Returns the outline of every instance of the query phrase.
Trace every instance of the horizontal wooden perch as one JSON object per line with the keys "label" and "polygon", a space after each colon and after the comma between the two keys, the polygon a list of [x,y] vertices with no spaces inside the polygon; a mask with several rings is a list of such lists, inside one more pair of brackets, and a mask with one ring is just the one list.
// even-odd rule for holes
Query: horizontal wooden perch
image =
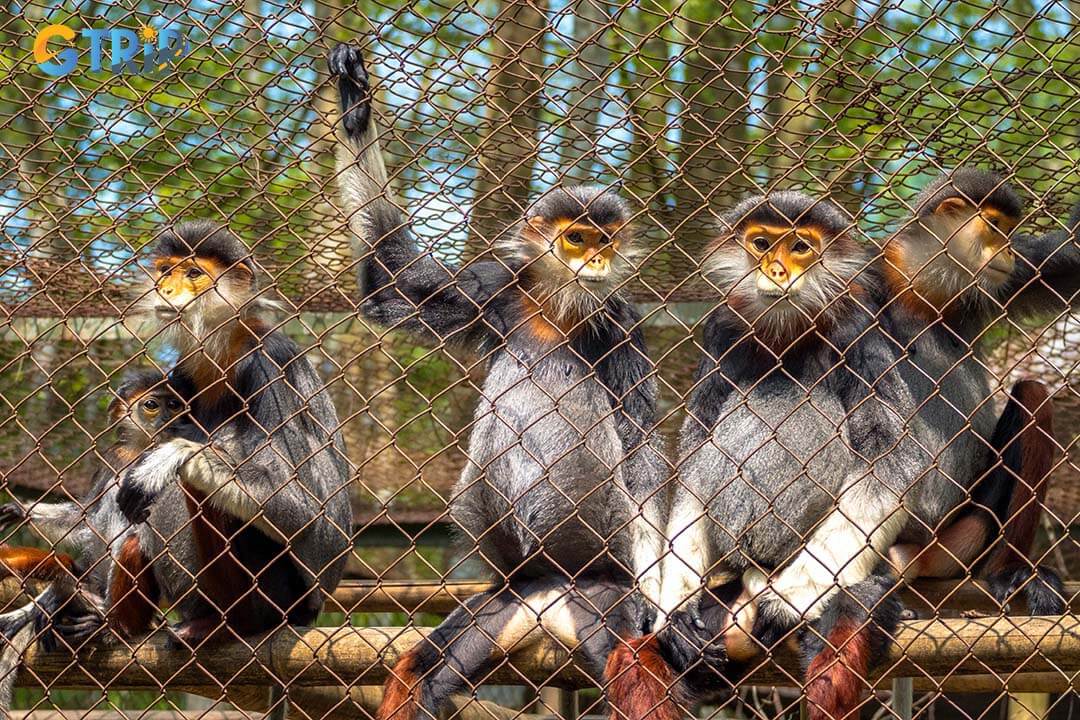
{"label": "horizontal wooden perch", "polygon": [[[45,654],[31,649],[19,677],[19,684],[41,686],[133,688],[195,686],[264,686],[279,682],[290,686],[381,685],[391,664],[429,630],[425,628],[334,628],[288,628],[249,642],[216,646],[196,654],[166,649],[164,636],[156,635],[131,648],[94,646],[74,657],[64,653]],[[902,625],[881,678],[904,677],[925,678],[1026,673],[1074,673],[1080,669],[1080,620],[1075,615],[1056,618],[1011,617],[973,620],[953,619],[909,621]],[[510,659],[485,678],[485,684],[527,684],[577,688],[593,685],[578,671],[566,650],[548,639],[536,638],[514,649]],[[773,660],[765,660],[742,682],[762,685],[791,684],[798,672],[796,659],[780,651]]]}
{"label": "horizontal wooden perch", "polygon": [[[327,610],[333,612],[393,612],[446,614],[458,608],[464,600],[478,593],[495,588],[496,584],[485,582],[432,582],[366,581],[345,581],[335,592],[331,601],[327,603]],[[983,583],[963,580],[921,580],[903,591],[904,606],[921,613],[930,614],[950,609],[995,614],[1000,613],[1000,608]],[[1065,599],[1069,601],[1073,612],[1080,612],[1080,582],[1065,583]],[[1017,599],[1015,611],[1023,611],[1023,599]]]}

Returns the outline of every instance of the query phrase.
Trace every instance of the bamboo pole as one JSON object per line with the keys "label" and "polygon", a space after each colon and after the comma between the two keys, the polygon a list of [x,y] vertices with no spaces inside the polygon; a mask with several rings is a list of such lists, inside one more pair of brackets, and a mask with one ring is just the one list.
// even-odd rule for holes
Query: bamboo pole
{"label": "bamboo pole", "polygon": [[[165,636],[157,634],[131,648],[95,645],[80,653],[78,659],[64,653],[45,654],[33,647],[18,677],[22,685],[102,688],[107,685],[110,689],[176,686],[265,686],[276,681],[291,687],[340,685],[345,677],[354,685],[378,685],[385,679],[389,666],[431,630],[424,628],[285,628],[265,638],[217,646],[195,654],[167,649]],[[1072,615],[1055,618],[946,619],[903,622],[879,677],[932,678],[942,676],[1063,672],[1080,671],[1080,619]],[[544,641],[545,633],[537,633],[484,678],[487,684],[519,684],[525,676],[535,683],[571,689],[592,686],[557,643]],[[741,684],[781,685],[790,683],[799,661],[789,650],[782,650],[737,681]]]}
{"label": "bamboo pole", "polygon": [[[460,607],[463,602],[473,595],[499,587],[497,583],[478,581],[461,582],[348,580],[341,583],[326,603],[325,611],[343,613],[366,612],[385,612],[446,614]],[[982,582],[959,580],[921,580],[902,591],[902,599],[908,608],[924,614],[945,614],[963,611],[993,614],[1002,612]],[[0,582],[0,607],[11,604],[17,598],[26,599],[19,581],[13,577]],[[1065,586],[1065,596],[1073,613],[1080,613],[1080,582],[1067,582]],[[1024,610],[1023,601],[1011,609],[1018,614]]]}
{"label": "bamboo pole", "polygon": [[[327,610],[333,612],[421,612],[443,614],[451,612],[472,595],[499,587],[495,582],[386,582],[365,580],[343,582],[327,603]],[[929,614],[964,611],[997,614],[1002,611],[982,581],[961,580],[921,580],[902,590],[902,599],[906,607],[917,612]],[[1072,611],[1080,613],[1080,582],[1065,583],[1065,599],[1069,602]],[[1025,609],[1022,601],[1018,601],[1018,606],[1010,609],[1019,614]]]}

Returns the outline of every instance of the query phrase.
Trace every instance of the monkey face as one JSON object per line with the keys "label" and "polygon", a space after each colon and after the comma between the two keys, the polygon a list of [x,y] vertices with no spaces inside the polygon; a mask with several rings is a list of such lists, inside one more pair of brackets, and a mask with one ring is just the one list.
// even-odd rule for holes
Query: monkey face
{"label": "monkey face", "polygon": [[[169,255],[158,255],[153,261],[151,273],[153,286],[142,298],[136,307],[136,312],[154,315],[175,334],[174,342],[185,345],[204,336],[222,326],[228,319],[237,315],[253,296],[253,277],[249,268],[241,263],[228,267],[214,257],[180,257]],[[184,323],[174,322],[182,316]]]}
{"label": "monkey face", "polygon": [[742,231],[743,244],[756,265],[754,276],[758,293],[770,297],[776,297],[799,292],[807,271],[821,256],[823,238],[821,232],[812,227],[787,228],[763,225],[750,225]]}
{"label": "monkey face", "polygon": [[122,395],[110,405],[110,415],[117,428],[118,435],[125,444],[134,448],[145,449],[155,443],[174,436],[180,432],[182,427],[191,422],[187,412],[187,406],[169,386],[159,386],[151,389],[141,388],[125,389]]}
{"label": "monkey face", "polygon": [[227,268],[213,258],[180,258],[170,257],[157,257],[154,261],[155,288],[154,299],[156,312],[163,314],[184,313],[195,308],[203,313],[212,306],[228,305],[227,309],[234,312],[245,299],[235,291],[245,283],[250,282],[250,273],[244,265]]}
{"label": "monkey face", "polygon": [[977,278],[981,284],[994,287],[1006,281],[1012,274],[1015,268],[1015,256],[1010,244],[1010,238],[1018,223],[1018,219],[1007,215],[998,208],[988,205],[976,207],[963,198],[951,197],[944,200],[933,210],[931,231],[944,246],[946,256],[951,260],[954,268],[965,275],[965,279]]}
{"label": "monkey face", "polygon": [[553,254],[576,279],[589,284],[602,283],[609,279],[616,261],[619,242],[616,234],[619,228],[599,227],[587,221],[563,218],[550,221],[538,216],[528,219],[528,225],[544,238]]}

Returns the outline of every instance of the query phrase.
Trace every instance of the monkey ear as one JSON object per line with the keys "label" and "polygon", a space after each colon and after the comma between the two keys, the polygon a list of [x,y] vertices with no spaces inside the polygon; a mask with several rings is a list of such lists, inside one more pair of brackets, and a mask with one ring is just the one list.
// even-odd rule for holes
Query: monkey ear
{"label": "monkey ear", "polygon": [[958,197],[950,197],[941,201],[934,210],[934,215],[945,216],[957,215],[971,211],[971,204],[965,199]]}
{"label": "monkey ear", "polygon": [[107,415],[111,423],[112,422],[116,422],[125,414],[126,410],[125,402],[118,396],[112,399],[107,408]]}

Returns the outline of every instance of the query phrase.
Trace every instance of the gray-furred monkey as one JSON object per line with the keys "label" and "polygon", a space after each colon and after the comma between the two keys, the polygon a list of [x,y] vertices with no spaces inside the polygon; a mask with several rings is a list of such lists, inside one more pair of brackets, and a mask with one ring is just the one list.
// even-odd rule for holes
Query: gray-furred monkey
{"label": "gray-furred monkey", "polygon": [[52,503],[39,502],[26,506],[17,501],[0,506],[0,525],[5,530],[15,523],[26,523],[52,543],[53,551],[30,547],[0,546],[0,570],[17,576],[49,581],[49,586],[23,608],[0,615],[0,633],[9,641],[0,654],[0,712],[8,713],[15,673],[21,658],[36,636],[47,651],[55,647],[57,634],[73,646],[100,627],[104,619],[125,638],[148,630],[157,613],[160,594],[145,551],[153,539],[141,537],[122,514],[117,503],[118,474],[139,457],[140,452],[154,444],[178,437],[193,439],[201,436],[187,416],[185,404],[160,371],[143,370],[126,375],[107,411],[117,439],[99,452],[102,462],[86,495],[79,501]]}
{"label": "gray-furred monkey", "polygon": [[915,218],[887,241],[882,264],[885,281],[883,324],[905,351],[899,370],[913,391],[919,410],[911,431],[935,461],[933,491],[911,498],[912,518],[892,554],[895,567],[909,577],[961,575],[975,568],[987,574],[993,595],[1004,604],[1018,591],[1024,593],[1030,614],[1060,614],[1065,608],[1059,579],[1049,569],[1033,566],[1029,558],[1054,453],[1049,397],[1037,382],[1019,382],[999,420],[992,401],[997,382],[990,371],[983,342],[997,322],[1047,320],[1068,310],[1080,288],[1080,246],[1075,235],[1080,224],[1080,205],[1073,211],[1068,228],[1039,236],[1013,233],[1023,216],[1022,201],[1003,178],[991,172],[962,168],[939,177],[915,199]]}
{"label": "gray-furred monkey", "polygon": [[[169,379],[189,404],[192,419],[209,437],[208,444],[177,438],[151,449],[123,477],[117,502],[129,520],[147,523],[146,531],[166,544],[163,561],[155,570],[165,600],[180,600],[181,623],[172,628],[174,638],[194,646],[211,637],[223,639],[259,633],[285,624],[311,624],[342,576],[352,536],[348,483],[351,475],[333,404],[318,375],[297,346],[264,317],[267,304],[258,287],[250,251],[226,230],[201,222],[180,224],[162,233],[152,253],[152,281],[138,309],[153,317],[180,358]],[[178,525],[191,535],[195,562],[172,552],[188,548],[171,544]],[[181,502],[171,496],[179,486],[183,490]]]}
{"label": "gray-furred monkey", "polygon": [[[124,544],[131,536],[132,524],[124,518],[117,504],[118,474],[139,458],[141,452],[155,444],[179,437],[195,440],[201,436],[187,415],[186,405],[161,371],[147,369],[127,374],[107,409],[116,440],[99,452],[102,461],[85,496],[78,501],[25,503],[14,501],[0,506],[0,529],[5,531],[13,525],[25,523],[51,543],[53,549],[66,553],[53,556],[70,565],[73,575],[109,604],[109,587],[117,581],[114,564]],[[34,556],[12,559],[7,551],[30,551],[34,549],[1,546],[0,553],[4,569],[23,577],[55,578],[41,576],[42,566],[33,564]]]}
{"label": "gray-furred monkey", "polygon": [[547,632],[581,652],[586,668],[599,680],[607,654],[620,634],[633,634],[647,619],[633,590],[635,576],[656,595],[660,543],[654,499],[667,475],[667,465],[651,443],[656,389],[636,310],[620,291],[632,269],[627,254],[634,250],[629,208],[612,192],[594,186],[552,190],[530,208],[515,233],[496,248],[497,259],[454,268],[419,250],[400,211],[383,196],[386,179],[371,118],[369,81],[358,49],[339,45],[330,56],[331,72],[338,77],[343,118],[339,162],[342,198],[365,257],[360,272],[363,313],[384,326],[476,349],[487,358],[488,369],[469,442],[469,463],[455,489],[451,515],[481,557],[509,582],[504,589],[473,598],[398,662],[390,677],[378,717],[411,720],[421,712],[437,715],[451,694],[461,691],[504,651],[534,632]]}
{"label": "gray-furred monkey", "polygon": [[[719,239],[705,265],[706,276],[726,301],[708,316],[702,340],[705,353],[688,404],[688,416],[681,433],[680,464],[667,533],[673,548],[663,561],[660,631],[633,643],[640,666],[627,646],[616,648],[608,665],[612,706],[633,720],[655,713],[661,718],[681,716],[676,700],[693,702],[705,693],[724,690],[728,656],[740,660],[798,630],[812,718],[841,717],[856,706],[866,688],[863,676],[880,657],[899,618],[899,603],[890,593],[894,582],[884,561],[888,550],[908,519],[903,498],[919,485],[929,459],[907,435],[905,425],[916,409],[909,391],[895,371],[899,350],[878,327],[871,257],[848,234],[849,221],[831,204],[794,192],[779,192],[741,202],[723,219],[730,230]],[[743,589],[734,618],[707,598],[703,588],[708,578],[725,578]],[[731,622],[750,635],[736,648],[722,637]]]}

